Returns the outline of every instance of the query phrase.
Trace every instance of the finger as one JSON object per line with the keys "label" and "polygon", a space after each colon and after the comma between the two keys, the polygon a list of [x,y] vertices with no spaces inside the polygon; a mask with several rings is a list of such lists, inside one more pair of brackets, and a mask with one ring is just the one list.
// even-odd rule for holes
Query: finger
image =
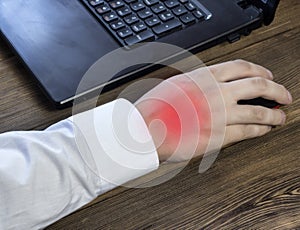
{"label": "finger", "polygon": [[227,121],[229,125],[240,124],[259,124],[264,125],[275,126],[284,124],[286,120],[286,116],[284,112],[282,110],[276,109],[271,109],[264,107],[260,106],[242,105],[235,105],[229,112],[227,117],[228,121]]}
{"label": "finger", "polygon": [[231,61],[219,64],[213,65],[208,67],[209,69],[218,81],[223,82],[235,80],[244,78],[255,77],[259,76],[268,79],[273,79],[273,74],[267,69],[259,65],[249,62],[242,60],[234,60],[236,61]]}
{"label": "finger", "polygon": [[259,97],[262,97],[266,99],[273,100],[279,103],[280,104],[289,104],[293,101],[289,93],[285,88],[285,87],[274,82],[260,77],[254,77],[256,78],[251,78],[243,79],[228,83],[226,84],[230,84],[231,90],[229,91],[233,92],[233,97],[236,101],[243,100],[251,99]]}
{"label": "finger", "polygon": [[253,138],[262,136],[266,134],[272,130],[271,126],[259,125],[254,125],[250,124],[252,125],[235,125],[227,126],[226,129],[225,137],[223,146],[229,145],[240,141]]}

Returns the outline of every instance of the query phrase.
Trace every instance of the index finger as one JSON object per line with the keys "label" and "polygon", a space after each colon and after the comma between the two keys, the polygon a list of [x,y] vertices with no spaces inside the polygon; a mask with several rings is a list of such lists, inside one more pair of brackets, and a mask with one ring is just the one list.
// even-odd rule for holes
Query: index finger
{"label": "index finger", "polygon": [[272,72],[264,67],[247,61],[241,60],[234,60],[236,61],[231,61],[214,65],[208,67],[212,74],[213,74],[217,81],[221,82],[225,82],[235,80],[252,77],[262,77],[268,79],[273,80],[273,76]]}
{"label": "index finger", "polygon": [[256,77],[258,78],[244,79],[238,80],[233,82],[227,83],[225,84],[230,84],[234,93],[234,97],[236,101],[242,100],[246,100],[255,98],[262,97],[266,99],[273,100],[281,104],[286,105],[284,104],[289,104],[292,102],[292,98],[288,90],[283,86],[272,81],[262,78]]}

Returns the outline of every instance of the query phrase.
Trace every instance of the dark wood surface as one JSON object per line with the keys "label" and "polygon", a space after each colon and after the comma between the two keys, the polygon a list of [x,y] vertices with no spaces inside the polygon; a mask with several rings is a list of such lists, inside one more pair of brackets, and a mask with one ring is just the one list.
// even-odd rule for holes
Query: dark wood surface
{"label": "dark wood surface", "polygon": [[[188,229],[300,229],[300,104],[299,94],[300,90],[300,25],[300,0],[282,0],[275,21],[271,26],[262,28],[254,32],[249,36],[234,44],[225,43],[197,54],[207,65],[239,58],[255,62],[271,69],[275,76],[275,81],[284,84],[291,92],[294,98],[294,103],[290,106],[282,108],[287,112],[288,117],[286,126],[274,129],[271,133],[263,137],[245,141],[234,145],[223,150],[210,170],[202,174],[198,173],[199,160],[191,162],[179,175],[167,182],[155,187],[140,189],[131,189],[120,187],[99,197],[88,205],[49,227],[50,229]],[[0,132],[15,130],[23,130],[42,129],[58,121],[71,115],[71,109],[55,110],[46,99],[32,79],[22,66],[19,61],[2,39],[0,40]],[[121,87],[102,95],[102,103],[113,100],[123,87]],[[145,77],[158,76],[167,77],[173,74],[171,70],[162,69]]]}

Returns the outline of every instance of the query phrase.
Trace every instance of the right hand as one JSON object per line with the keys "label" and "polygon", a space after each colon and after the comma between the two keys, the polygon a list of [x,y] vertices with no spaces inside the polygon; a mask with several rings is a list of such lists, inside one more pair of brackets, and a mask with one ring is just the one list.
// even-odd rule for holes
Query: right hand
{"label": "right hand", "polygon": [[[260,106],[244,105],[237,104],[238,100],[250,99],[260,97],[276,101],[280,104],[285,105],[292,103],[292,99],[290,94],[285,87],[274,82],[272,73],[264,67],[242,60],[237,60],[210,66],[207,68],[200,68],[187,74],[183,74],[172,77],[164,81],[147,93],[137,101],[136,106],[144,118],[148,126],[158,151],[160,160],[164,161],[168,160],[175,161],[189,160],[192,156],[188,154],[190,142],[194,137],[198,138],[196,150],[193,154],[193,157],[202,155],[206,153],[208,144],[211,140],[211,118],[224,120],[224,126],[217,135],[223,135],[222,140],[222,147],[236,142],[247,139],[261,136],[269,132],[273,126],[281,125],[285,123],[286,116],[282,110],[278,109],[271,109]],[[190,130],[190,132],[181,133],[182,121],[187,118],[192,110],[196,112],[197,121],[192,119],[186,130]],[[184,111],[180,108],[185,104],[186,99],[190,100],[194,109]],[[209,79],[212,75],[216,81],[214,86],[206,83],[204,79]],[[223,104],[218,111],[210,109],[223,99]],[[196,133],[194,127],[200,125],[200,133]],[[175,150],[180,146],[180,151],[174,155]],[[164,124],[164,126],[154,122],[158,120]],[[164,140],[161,139],[164,132]]]}

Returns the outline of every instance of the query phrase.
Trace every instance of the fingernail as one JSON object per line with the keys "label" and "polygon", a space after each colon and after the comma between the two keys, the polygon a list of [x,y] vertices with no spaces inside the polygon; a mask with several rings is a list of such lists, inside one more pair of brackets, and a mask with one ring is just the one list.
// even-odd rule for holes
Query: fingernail
{"label": "fingernail", "polygon": [[291,94],[288,90],[287,94],[288,92],[288,99],[291,104],[293,100],[293,99]]}
{"label": "fingernail", "polygon": [[282,119],[281,124],[285,124],[286,120],[286,115],[281,109],[280,111],[282,115]]}

